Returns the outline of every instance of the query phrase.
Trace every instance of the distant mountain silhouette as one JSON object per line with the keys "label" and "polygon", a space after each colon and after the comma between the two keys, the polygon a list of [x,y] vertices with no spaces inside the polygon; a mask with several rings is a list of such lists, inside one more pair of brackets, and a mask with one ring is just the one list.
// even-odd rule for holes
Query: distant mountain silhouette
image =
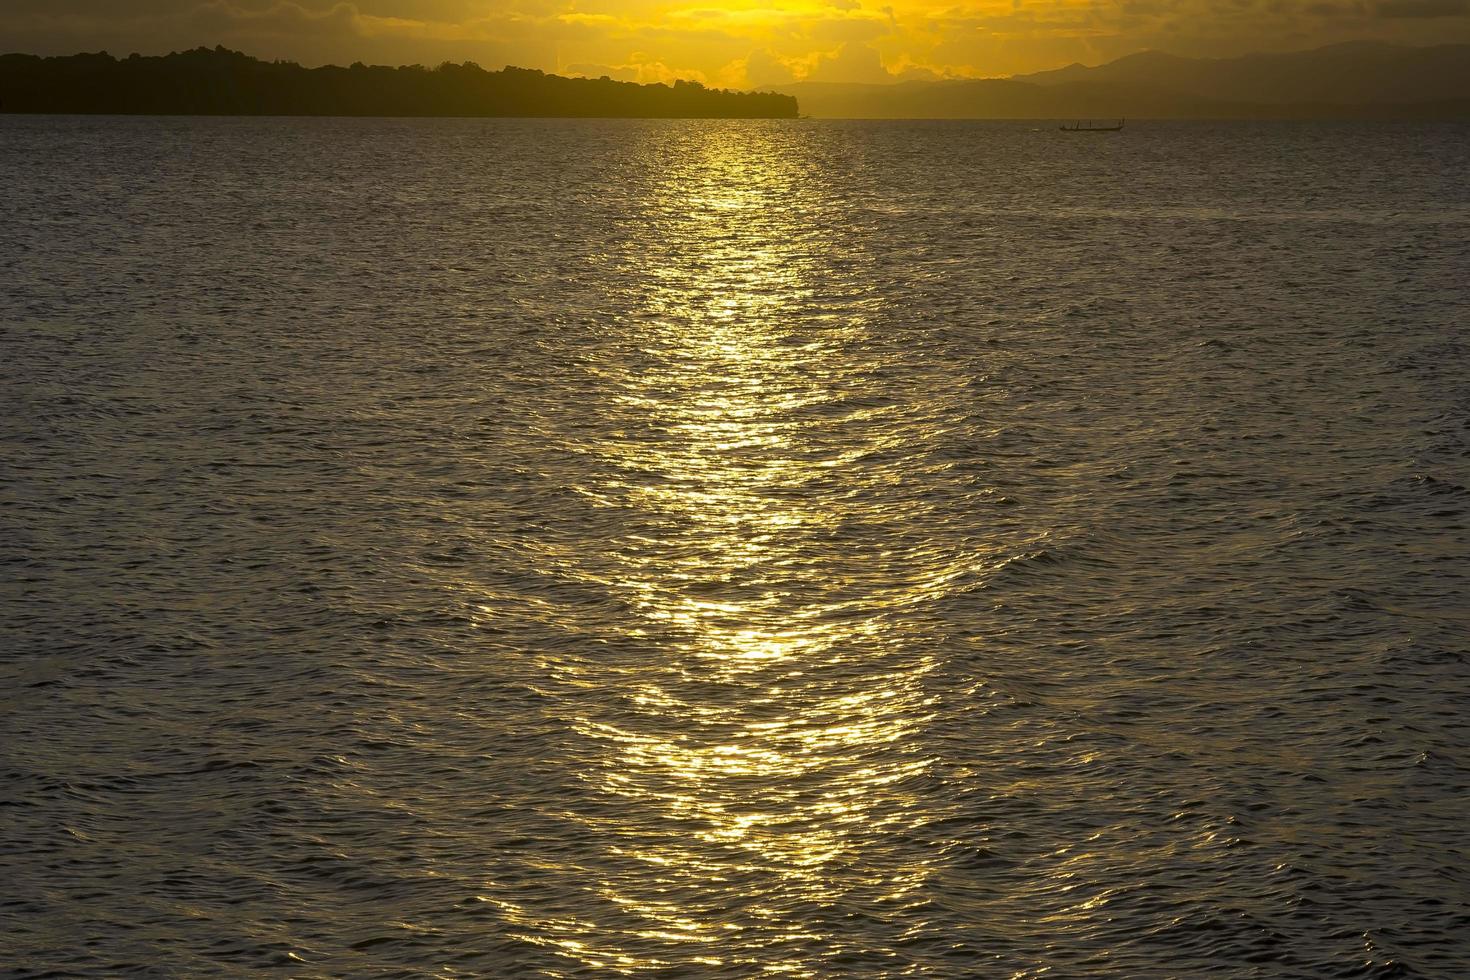
{"label": "distant mountain silhouette", "polygon": [[799,99],[804,112],[823,117],[932,118],[1470,118],[1470,44],[1412,48],[1365,41],[1287,54],[1258,54],[1232,59],[1190,59],[1157,52],[1139,53],[1093,68],[1079,65],[1006,79],[978,79],[874,85],[799,83],[776,88]]}
{"label": "distant mountain silhouette", "polygon": [[1015,77],[1019,81],[1051,86],[1063,84],[1104,84],[1140,87],[1222,102],[1273,104],[1309,103],[1366,105],[1434,102],[1449,99],[1470,99],[1470,45],[1444,45],[1412,49],[1378,42],[1356,42],[1285,54],[1255,54],[1229,59],[1189,59],[1152,51],[1132,55],[1092,69],[1077,65],[1053,71]]}
{"label": "distant mountain silhouette", "polygon": [[694,82],[643,85],[606,79],[576,79],[516,68],[488,72],[471,63],[390,68],[365,66],[306,68],[290,62],[266,62],[217,46],[157,57],[114,58],[105,53],[46,58],[20,54],[0,55],[0,111],[36,113],[403,116],[684,117],[715,118],[796,117],[797,101],[789,95],[712,90]]}

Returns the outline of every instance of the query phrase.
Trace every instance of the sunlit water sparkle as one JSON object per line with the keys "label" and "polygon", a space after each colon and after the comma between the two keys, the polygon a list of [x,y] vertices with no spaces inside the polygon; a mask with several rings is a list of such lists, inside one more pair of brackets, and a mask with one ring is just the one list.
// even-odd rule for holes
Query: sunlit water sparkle
{"label": "sunlit water sparkle", "polygon": [[1080,141],[1028,123],[0,119],[1,563],[0,964],[17,972],[562,977],[1463,976],[1470,972],[1470,594],[1470,365],[1463,333],[1470,302],[1470,129],[1452,126],[1154,124]]}

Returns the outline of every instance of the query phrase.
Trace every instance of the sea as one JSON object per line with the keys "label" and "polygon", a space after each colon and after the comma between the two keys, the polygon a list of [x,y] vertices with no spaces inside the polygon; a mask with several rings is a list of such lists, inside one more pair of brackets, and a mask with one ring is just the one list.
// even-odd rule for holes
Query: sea
{"label": "sea", "polygon": [[844,978],[1467,978],[1470,963],[1470,124],[1130,121],[1121,134],[1064,134],[1051,122],[164,118],[0,116],[0,973],[7,977]]}

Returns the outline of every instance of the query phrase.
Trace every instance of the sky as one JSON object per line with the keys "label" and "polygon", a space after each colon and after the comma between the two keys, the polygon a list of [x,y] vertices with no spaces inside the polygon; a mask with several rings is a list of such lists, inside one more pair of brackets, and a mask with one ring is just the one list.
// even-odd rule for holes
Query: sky
{"label": "sky", "polygon": [[1255,51],[1294,50],[1347,40],[1385,40],[1414,44],[1470,41],[1470,0],[354,0],[0,0],[0,50],[64,55],[84,50],[152,54],[217,43],[268,59],[281,58],[308,64],[475,62],[493,70],[509,64],[555,72],[650,82],[685,78],[723,87],[762,87],[804,80],[873,83],[942,77],[996,77],[1077,63],[1096,64],[1143,49],[1197,56],[1227,56]]}

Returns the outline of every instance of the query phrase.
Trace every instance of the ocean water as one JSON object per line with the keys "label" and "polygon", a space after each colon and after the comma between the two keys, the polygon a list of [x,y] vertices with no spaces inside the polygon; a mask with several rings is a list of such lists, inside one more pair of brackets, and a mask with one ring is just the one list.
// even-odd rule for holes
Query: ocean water
{"label": "ocean water", "polygon": [[2,118],[0,131],[0,970],[7,976],[914,978],[1470,977],[1470,126],[1138,122],[1116,136],[1066,136],[1047,123]]}

